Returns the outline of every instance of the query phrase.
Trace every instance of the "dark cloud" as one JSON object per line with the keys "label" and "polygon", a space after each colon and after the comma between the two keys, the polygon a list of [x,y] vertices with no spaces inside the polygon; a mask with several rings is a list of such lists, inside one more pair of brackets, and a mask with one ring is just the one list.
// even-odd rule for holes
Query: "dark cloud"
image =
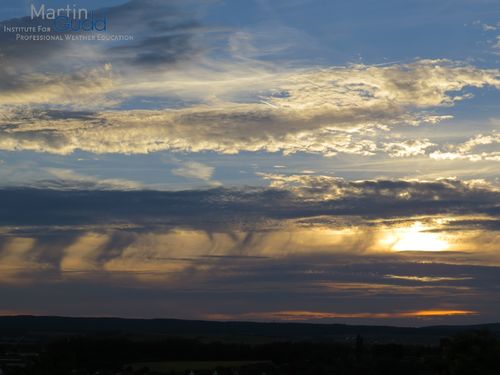
{"label": "dark cloud", "polygon": [[[9,309],[17,312],[72,315],[162,316],[191,318],[270,319],[281,314],[309,311],[315,316],[341,314],[332,321],[380,323],[386,313],[392,324],[428,324],[431,320],[404,314],[408,312],[445,311],[432,319],[432,323],[453,322],[465,323],[491,321],[500,312],[494,302],[498,299],[498,266],[485,266],[496,258],[483,254],[480,240],[473,252],[403,252],[366,250],[383,238],[372,233],[372,226],[403,223],[416,215],[478,215],[494,209],[500,195],[492,186],[456,180],[420,181],[391,180],[351,181],[331,177],[291,176],[273,176],[275,186],[271,188],[221,189],[183,191],[113,190],[72,190],[79,183],[41,188],[5,188],[0,191],[0,228],[5,231],[0,237],[0,300],[9,300]],[[491,230],[476,219],[460,219],[456,225],[463,229],[476,228]],[[86,300],[84,309],[75,310],[75,300]],[[460,312],[456,317],[445,316],[447,310]],[[455,224],[441,227],[443,233]]]}
{"label": "dark cloud", "polygon": [[[500,312],[495,302],[498,298],[498,267],[460,266],[445,264],[427,264],[392,262],[358,263],[332,258],[319,264],[305,258],[294,262],[279,260],[232,262],[224,261],[206,263],[210,268],[210,279],[202,272],[190,268],[182,278],[174,282],[138,287],[134,284],[119,282],[125,275],[116,274],[112,277],[96,270],[88,272],[85,278],[69,278],[56,272],[40,274],[36,284],[0,285],[0,295],[3,301],[9,300],[9,309],[29,313],[64,315],[93,315],[157,317],[206,318],[222,313],[228,317],[244,317],[248,312],[299,311],[337,312],[342,313],[371,312],[375,313],[428,310],[446,306],[450,308],[463,308],[479,311],[479,315],[460,317],[445,316],[432,319],[391,319],[389,324],[422,325],[494,321]],[[435,283],[390,279],[387,275],[449,277],[466,276],[470,279]],[[374,324],[387,324],[387,320],[364,318],[339,318],[330,321],[349,323],[358,322]]]}
{"label": "dark cloud", "polygon": [[[83,69],[91,69],[97,66],[110,63],[119,67],[125,68],[129,65],[145,65],[149,68],[167,66],[180,61],[192,58],[198,50],[194,43],[194,36],[199,25],[193,17],[193,13],[184,10],[186,4],[176,1],[140,1],[132,0],[121,5],[93,10],[96,18],[107,16],[109,28],[107,34],[125,34],[133,37],[133,41],[107,43],[101,42],[92,42],[61,40],[16,40],[16,32],[3,32],[3,27],[35,27],[42,26],[52,28],[51,32],[42,33],[48,37],[62,34],[54,30],[51,20],[33,19],[26,17],[0,21],[0,89],[3,95],[31,90],[38,85],[46,85],[52,73],[52,79],[58,81],[62,79],[60,75],[68,74],[70,80],[78,80],[78,76],[71,76],[72,72]],[[93,49],[92,58],[80,51]],[[18,32],[23,35],[40,34],[38,33]],[[82,44],[86,48],[79,48]]]}
{"label": "dark cloud", "polygon": [[[465,229],[470,229],[472,228],[489,230],[494,231],[500,231],[500,219],[496,218],[479,218],[475,219],[469,219],[455,220],[449,223],[448,231],[461,231]],[[492,209],[487,209],[485,213],[492,214],[498,217],[498,209]]]}
{"label": "dark cloud", "polygon": [[[9,69],[19,69],[20,66],[27,68],[33,65],[33,58],[36,56],[38,63],[44,63],[46,59],[58,54],[65,48],[65,41],[36,41],[32,40],[20,41],[16,41],[16,32],[4,32],[4,27],[36,27],[41,26],[50,28],[52,20],[32,19],[29,17],[24,17],[9,20],[0,21],[0,27],[2,31],[0,34],[0,66],[4,72]],[[8,84],[2,79],[0,82],[3,84]],[[19,34],[27,34],[29,33],[19,32]],[[55,34],[52,32],[47,35]]]}
{"label": "dark cloud", "polygon": [[[88,120],[97,120],[96,112],[86,111],[73,111],[59,110],[49,109],[43,110],[39,109],[37,110],[28,111],[26,115],[26,120],[32,119],[47,120],[69,119]],[[22,120],[22,115],[18,117]]]}
{"label": "dark cloud", "polygon": [[[425,182],[397,180],[347,181],[339,179],[324,181],[313,180],[299,187],[194,190],[173,192],[141,190],[120,191],[116,190],[102,191],[103,184],[92,181],[71,181],[57,180],[41,182],[36,185],[47,188],[5,188],[0,191],[0,205],[4,213],[0,218],[1,225],[71,225],[105,223],[133,223],[147,226],[158,225],[188,226],[205,229],[238,226],[244,228],[260,226],[268,220],[295,219],[310,219],[327,224],[333,218],[356,216],[368,219],[409,217],[419,215],[447,214],[460,215],[498,214],[497,203],[500,197],[500,192],[486,186],[477,186],[457,180],[443,180],[432,182]],[[494,229],[498,227],[497,222],[478,220],[469,224]],[[464,221],[452,225],[467,225]]]}
{"label": "dark cloud", "polygon": [[116,57],[120,58],[127,62],[132,64],[143,65],[151,67],[172,64],[190,58],[196,50],[190,43],[192,36],[191,34],[180,34],[176,35],[167,35],[150,38],[146,38],[136,43],[131,43],[110,49],[110,53]]}
{"label": "dark cloud", "polygon": [[159,67],[172,64],[187,59],[192,58],[199,48],[194,46],[194,37],[200,25],[193,17],[192,12],[185,12],[179,1],[159,1],[151,0],[141,1],[133,0],[122,5],[101,10],[101,14],[106,14],[110,22],[110,31],[116,33],[126,33],[134,36],[134,41],[111,47],[106,53],[106,57],[115,64],[122,62],[127,64],[144,65],[151,67]]}

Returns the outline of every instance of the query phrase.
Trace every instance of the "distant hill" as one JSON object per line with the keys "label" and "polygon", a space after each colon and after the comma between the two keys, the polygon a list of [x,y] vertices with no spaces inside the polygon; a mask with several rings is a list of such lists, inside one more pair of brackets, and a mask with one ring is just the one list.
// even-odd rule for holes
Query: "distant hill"
{"label": "distant hill", "polygon": [[347,341],[352,340],[359,334],[370,341],[380,342],[437,343],[440,338],[449,336],[463,331],[477,329],[487,329],[500,337],[500,323],[469,326],[433,326],[417,328],[384,326],[361,326],[338,324],[282,323],[226,322],[180,320],[170,319],[133,319],[111,318],[86,318],[19,316],[5,316],[0,318],[0,336],[48,336],[81,335],[114,336],[147,336],[170,337],[200,337],[217,340],[245,341],[262,340],[307,340],[320,341],[324,340]]}

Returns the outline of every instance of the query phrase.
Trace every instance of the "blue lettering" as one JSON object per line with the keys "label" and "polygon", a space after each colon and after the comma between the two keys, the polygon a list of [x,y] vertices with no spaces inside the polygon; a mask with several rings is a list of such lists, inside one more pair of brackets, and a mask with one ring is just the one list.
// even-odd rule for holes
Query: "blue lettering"
{"label": "blue lettering", "polygon": [[107,31],[107,17],[99,18],[95,18],[93,11],[90,18],[82,19],[75,19],[65,16],[59,16],[54,19],[53,24],[54,30],[57,32],[67,32],[72,31],[76,32],[83,31],[98,31],[100,32]]}

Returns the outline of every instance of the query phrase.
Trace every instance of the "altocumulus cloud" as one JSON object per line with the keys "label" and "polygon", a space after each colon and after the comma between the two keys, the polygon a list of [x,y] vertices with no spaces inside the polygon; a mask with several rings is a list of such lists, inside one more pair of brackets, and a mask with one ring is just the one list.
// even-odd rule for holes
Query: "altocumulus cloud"
{"label": "altocumulus cloud", "polygon": [[429,156],[434,159],[441,160],[468,160],[473,162],[484,161],[500,161],[500,151],[498,151],[498,146],[500,143],[500,134],[494,131],[489,134],[479,134],[461,144],[450,145],[446,145],[443,150],[439,150],[432,152]]}
{"label": "altocumulus cloud", "polygon": [[[67,170],[52,170],[53,174],[60,177],[60,189],[55,182],[50,190],[45,189],[43,183],[39,189],[27,188],[4,188],[0,195],[0,201],[6,214],[0,220],[3,225],[50,225],[111,223],[164,224],[191,226],[202,229],[204,225],[223,228],[236,217],[242,218],[235,225],[257,225],[263,220],[299,219],[325,216],[359,216],[375,218],[391,218],[435,214],[466,215],[476,214],[497,216],[500,193],[496,187],[482,180],[461,181],[456,179],[443,179],[431,181],[409,180],[371,180],[349,181],[342,178],[328,176],[263,174],[262,177],[270,181],[269,188],[248,188],[234,189],[220,188],[203,190],[169,191],[140,190],[130,181],[103,180],[99,184],[95,178],[79,175]],[[133,190],[123,190],[123,186],[136,188]],[[69,190],[63,187],[72,186]]]}
{"label": "altocumulus cloud", "polygon": [[[81,150],[93,153],[141,154],[167,150],[189,152],[211,151],[227,154],[249,151],[281,152],[285,154],[304,152],[331,156],[341,153],[369,156],[383,151],[393,157],[407,157],[424,154],[433,145],[428,139],[378,142],[377,135],[402,125],[435,124],[452,116],[437,112],[471,97],[466,88],[500,87],[499,69],[482,69],[468,64],[446,60],[419,60],[405,64],[390,64],[383,66],[349,65],[342,67],[297,68],[297,64],[279,64],[257,60],[260,55],[253,45],[243,47],[256,53],[242,55],[241,46],[235,49],[235,41],[248,39],[239,32],[201,24],[191,2],[172,2],[132,0],[120,5],[98,10],[113,20],[111,32],[134,34],[134,41],[123,43],[93,43],[43,42],[13,43],[8,32],[0,36],[0,150],[44,152],[65,155]],[[222,56],[213,57],[211,40],[227,41],[229,46]],[[162,104],[159,110],[140,110],[143,96]],[[27,18],[2,21],[1,26],[28,25],[33,21]],[[438,150],[433,155],[434,159],[457,158],[456,153]],[[485,160],[496,160],[496,155],[484,155]],[[37,57],[38,65],[31,64],[33,54]],[[82,110],[93,112],[82,117]]]}
{"label": "altocumulus cloud", "polygon": [[[206,150],[229,154],[245,151],[262,151],[292,153],[300,151],[328,155],[343,153],[370,155],[382,148],[366,135],[405,124],[437,123],[448,115],[431,115],[423,110],[448,106],[464,98],[463,89],[467,87],[499,86],[498,71],[480,69],[447,61],[423,60],[411,64],[380,67],[358,66],[301,71],[267,72],[267,77],[275,77],[261,82],[253,94],[260,102],[242,102],[237,98],[249,89],[244,80],[222,81],[227,87],[214,87],[214,91],[221,90],[220,95],[227,98],[208,105],[207,98],[197,97],[201,104],[166,110],[130,110],[96,111],[91,118],[78,118],[74,116],[50,118],[42,111],[33,111],[31,116],[24,110],[10,106],[4,107],[2,114],[0,149],[9,151],[20,150],[66,154],[79,150],[95,153],[147,153],[164,150],[197,152]],[[392,145],[388,150],[396,155],[419,153],[429,145],[424,144],[402,144],[400,152]],[[163,81],[158,77],[162,91],[175,91],[177,85],[191,86],[185,81]],[[119,85],[113,87],[126,96],[127,88]],[[209,83],[197,76],[195,86]],[[190,94],[197,96],[198,87],[193,87]],[[149,88],[149,82],[142,82],[145,89]],[[256,94],[263,91],[269,92],[264,96]]]}

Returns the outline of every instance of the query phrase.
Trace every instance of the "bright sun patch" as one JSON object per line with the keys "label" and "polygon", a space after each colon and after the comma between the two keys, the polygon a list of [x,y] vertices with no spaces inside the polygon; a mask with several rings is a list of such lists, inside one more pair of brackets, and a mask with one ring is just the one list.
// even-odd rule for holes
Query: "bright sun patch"
{"label": "bright sun patch", "polygon": [[417,222],[409,227],[399,228],[388,238],[383,242],[392,243],[391,250],[396,251],[444,251],[449,249],[450,245],[440,234],[427,231],[431,228],[424,226],[421,222]]}

